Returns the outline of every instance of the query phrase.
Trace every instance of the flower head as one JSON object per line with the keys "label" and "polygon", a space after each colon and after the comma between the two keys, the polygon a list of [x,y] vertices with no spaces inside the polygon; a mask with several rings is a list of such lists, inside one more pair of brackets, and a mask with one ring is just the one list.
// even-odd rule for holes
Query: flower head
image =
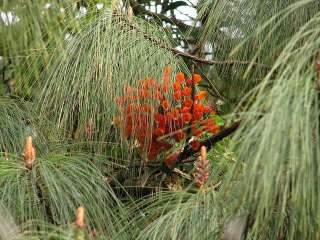
{"label": "flower head", "polygon": [[180,72],[179,71],[176,75],[176,81],[180,83],[181,83],[185,80],[185,76],[184,73]]}

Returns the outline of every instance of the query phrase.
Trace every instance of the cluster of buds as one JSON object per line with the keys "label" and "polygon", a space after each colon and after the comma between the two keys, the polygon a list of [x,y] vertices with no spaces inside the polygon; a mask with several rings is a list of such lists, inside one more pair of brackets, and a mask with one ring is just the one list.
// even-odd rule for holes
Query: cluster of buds
{"label": "cluster of buds", "polygon": [[86,236],[87,234],[85,230],[86,226],[85,221],[85,208],[82,206],[81,206],[77,208],[75,224],[75,228],[74,237],[75,240],[84,240],[88,238]]}
{"label": "cluster of buds", "polygon": [[207,159],[207,153],[206,148],[207,147],[203,146],[201,148],[201,155],[200,155],[195,163],[195,181],[196,185],[200,188],[208,181],[209,175],[209,162]]}
{"label": "cluster of buds", "polygon": [[[187,139],[187,135],[193,139],[189,144],[194,150],[198,150],[201,144],[198,139],[205,133],[216,134],[219,128],[213,117],[216,113],[211,107],[202,103],[206,96],[206,91],[197,91],[196,87],[202,79],[199,74],[194,74],[188,78],[181,71],[176,74],[173,83],[171,80],[171,68],[165,68],[163,75],[163,81],[159,82],[151,78],[140,80],[137,87],[125,87],[124,96],[117,98],[120,115],[116,117],[114,122],[118,127],[122,129],[126,138],[135,138],[139,143],[140,151],[147,153],[148,160],[153,160],[161,153],[173,148],[175,142],[181,143]],[[165,159],[164,163],[168,166],[173,165],[177,159],[178,154],[172,154]]]}
{"label": "cluster of buds", "polygon": [[76,218],[75,225],[79,228],[81,229],[85,227],[86,226],[85,223],[85,208],[82,206],[81,206],[77,208]]}
{"label": "cluster of buds", "polygon": [[24,159],[25,165],[28,169],[32,169],[35,159],[35,150],[32,143],[32,138],[33,137],[29,136],[26,139],[26,141],[23,155]]}

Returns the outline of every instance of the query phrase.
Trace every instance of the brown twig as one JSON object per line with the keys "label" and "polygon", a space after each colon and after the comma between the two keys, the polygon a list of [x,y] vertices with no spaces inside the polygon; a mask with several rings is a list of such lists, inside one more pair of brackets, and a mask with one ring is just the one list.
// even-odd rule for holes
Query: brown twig
{"label": "brown twig", "polygon": [[174,48],[170,48],[171,52],[177,55],[185,57],[190,59],[196,62],[208,65],[237,65],[235,64],[242,65],[248,65],[253,64],[253,65],[269,69],[270,67],[264,64],[254,62],[250,61],[231,60],[220,61],[214,60],[209,60],[198,57],[185,52],[179,50]]}
{"label": "brown twig", "polygon": [[170,51],[175,55],[182,56],[180,57],[185,57],[195,62],[196,62],[208,65],[248,65],[252,64],[252,65],[264,68],[270,69],[270,67],[264,64],[254,62],[250,61],[230,60],[219,61],[217,60],[209,60],[184,52],[172,47],[170,47],[165,44],[158,39],[155,38],[151,36],[147,33],[142,31],[136,26],[123,17],[119,16],[121,20],[126,22],[131,29],[135,31],[143,34],[144,38],[148,40],[155,45],[159,47]]}
{"label": "brown twig", "polygon": [[[240,121],[239,121],[237,122],[236,122],[230,126],[223,129],[215,135],[208,139],[200,143],[200,146],[198,150],[193,150],[188,144],[180,154],[179,154],[177,162],[171,169],[174,169],[176,165],[180,163],[180,164],[191,163],[195,161],[197,159],[193,158],[189,158],[200,152],[201,146],[205,146],[208,152],[211,148],[212,148],[214,144],[222,140],[226,137],[227,137],[233,133],[238,129],[240,125]],[[146,167],[151,168],[155,168],[164,167],[163,164],[152,164],[150,163],[146,165]],[[135,168],[140,167],[140,164],[136,164],[129,167],[130,168]]]}
{"label": "brown twig", "polygon": [[[200,143],[200,146],[205,146],[207,149],[207,151],[210,151],[214,144],[222,140],[226,137],[230,135],[237,130],[240,125],[240,121],[237,122],[226,128],[225,128],[215,135],[208,139]],[[186,163],[190,161],[183,161],[194,155],[199,152],[199,150],[195,150],[193,149],[188,145],[187,144],[183,151],[179,154],[177,164],[180,163]]]}

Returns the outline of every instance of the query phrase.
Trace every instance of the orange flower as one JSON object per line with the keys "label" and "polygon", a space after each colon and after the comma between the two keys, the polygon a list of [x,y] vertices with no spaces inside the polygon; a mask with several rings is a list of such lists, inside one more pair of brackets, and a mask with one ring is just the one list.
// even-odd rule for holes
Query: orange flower
{"label": "orange flower", "polygon": [[209,106],[205,105],[204,108],[204,113],[208,113],[212,112],[212,108]]}
{"label": "orange flower", "polygon": [[201,144],[198,140],[194,140],[190,142],[190,145],[193,150],[197,151],[199,148]]}
{"label": "orange flower", "polygon": [[202,135],[203,131],[202,129],[197,126],[196,122],[193,122],[191,127],[192,133],[193,136],[200,137]]}
{"label": "orange flower", "polygon": [[161,100],[163,97],[162,93],[160,92],[162,91],[156,90],[154,93],[154,98],[158,100]]}
{"label": "orange flower", "polygon": [[192,115],[189,113],[183,113],[183,121],[186,123],[190,122],[192,119]]}
{"label": "orange flower", "polygon": [[[163,141],[157,141],[156,139],[152,139],[152,140],[149,151],[148,155],[148,159],[151,160],[152,160],[157,157],[157,155],[161,153],[163,151],[165,151],[173,147],[172,146],[172,145],[167,143]],[[145,147],[144,149],[141,150],[145,150]]]}
{"label": "orange flower", "polygon": [[216,134],[219,130],[221,128],[217,125],[216,124],[214,120],[215,119],[209,118],[211,119],[205,119],[207,120],[203,121],[202,125],[204,126],[204,130],[210,132],[212,134]]}
{"label": "orange flower", "polygon": [[201,104],[194,104],[194,112],[197,113],[203,113],[204,111],[204,106]]}
{"label": "orange flower", "polygon": [[184,131],[180,130],[179,130],[176,135],[179,142],[181,142],[184,138],[185,140],[186,135]]}
{"label": "orange flower", "polygon": [[152,78],[149,78],[145,80],[148,87],[154,87],[152,88],[158,87],[158,84],[156,80]]}
{"label": "orange flower", "polygon": [[149,91],[145,90],[144,91],[143,89],[139,91],[139,97],[142,99],[147,99],[151,97],[151,95]]}
{"label": "orange flower", "polygon": [[133,128],[131,124],[127,124],[125,129],[125,133],[124,133],[126,138],[130,137],[132,133]]}
{"label": "orange flower", "polygon": [[217,125],[213,125],[208,128],[210,129],[208,129],[211,134],[215,134],[219,131],[220,127]]}
{"label": "orange flower", "polygon": [[166,76],[170,75],[172,71],[172,68],[170,67],[165,67],[164,70],[163,75]]}
{"label": "orange flower", "polygon": [[165,116],[161,114],[157,113],[154,115],[154,119],[156,123],[160,126],[164,126],[165,124]]}
{"label": "orange flower", "polygon": [[127,99],[128,98],[124,96],[122,97],[117,97],[115,100],[118,106],[120,106],[124,105],[124,104]]}
{"label": "orange flower", "polygon": [[180,82],[176,82],[174,83],[173,84],[173,88],[175,91],[180,90],[181,86]]}
{"label": "orange flower", "polygon": [[162,102],[162,106],[164,110],[168,110],[170,107],[170,102],[167,100],[163,100]]}
{"label": "orange flower", "polygon": [[206,95],[206,91],[200,91],[196,96],[196,100],[203,100],[204,99]]}
{"label": "orange flower", "polygon": [[191,93],[191,88],[187,87],[186,86],[183,90],[183,94],[186,96],[189,96]]}
{"label": "orange flower", "polygon": [[190,112],[190,108],[188,107],[183,107],[181,111],[183,113],[189,113]]}
{"label": "orange flower", "polygon": [[166,166],[170,167],[174,165],[178,159],[177,159],[179,154],[173,154],[169,155],[169,156],[165,158],[164,163]]}
{"label": "orange flower", "polygon": [[193,103],[192,99],[189,98],[184,101],[184,106],[187,107],[191,108]]}
{"label": "orange flower", "polygon": [[124,89],[125,93],[128,94],[133,94],[136,89],[130,86],[125,86]]}
{"label": "orange flower", "polygon": [[165,116],[166,120],[166,124],[165,126],[166,128],[171,127],[172,123],[173,119],[174,121],[174,116],[173,112],[169,112],[171,111],[167,112],[166,112]]}
{"label": "orange flower", "polygon": [[194,116],[193,114],[194,120],[201,120],[202,116],[202,112],[194,112]]}
{"label": "orange flower", "polygon": [[211,118],[207,119],[202,122],[202,124],[206,130],[210,128],[210,126],[215,125],[215,121]]}
{"label": "orange flower", "polygon": [[167,93],[169,90],[169,86],[166,84],[165,83],[162,87],[163,92]]}
{"label": "orange flower", "polygon": [[150,104],[142,104],[139,108],[140,111],[143,112],[148,113],[152,112],[153,108]]}
{"label": "orange flower", "polygon": [[170,67],[166,67],[165,69],[164,67],[163,75],[163,79],[165,83],[171,82],[170,81],[170,74],[171,76],[172,68]]}
{"label": "orange flower", "polygon": [[176,81],[180,83],[181,83],[185,80],[185,76],[184,73],[180,72],[179,71],[176,75]]}
{"label": "orange flower", "polygon": [[180,114],[178,109],[174,108],[172,112],[173,118],[174,120],[178,120]]}
{"label": "orange flower", "polygon": [[140,88],[144,90],[148,90],[149,88],[149,87],[148,83],[146,79],[142,79],[144,80],[139,80],[138,83]]}
{"label": "orange flower", "polygon": [[195,74],[194,73],[193,78],[195,84],[199,83],[202,79],[202,78],[199,74]]}
{"label": "orange flower", "polygon": [[187,85],[191,86],[192,84],[193,86],[193,82],[192,78],[190,78],[186,81]]}
{"label": "orange flower", "polygon": [[181,91],[179,90],[177,91],[175,91],[173,95],[175,100],[178,102],[181,98]]}
{"label": "orange flower", "polygon": [[199,129],[196,129],[192,130],[192,135],[198,137],[199,137],[203,134],[203,130]]}
{"label": "orange flower", "polygon": [[128,105],[126,111],[127,114],[129,114],[133,113],[136,107],[136,105],[132,103]]}
{"label": "orange flower", "polygon": [[120,126],[121,120],[120,116],[115,116],[113,119],[112,123],[116,126],[119,127]]}
{"label": "orange flower", "polygon": [[155,135],[157,136],[161,136],[165,134],[165,129],[160,127],[155,130]]}

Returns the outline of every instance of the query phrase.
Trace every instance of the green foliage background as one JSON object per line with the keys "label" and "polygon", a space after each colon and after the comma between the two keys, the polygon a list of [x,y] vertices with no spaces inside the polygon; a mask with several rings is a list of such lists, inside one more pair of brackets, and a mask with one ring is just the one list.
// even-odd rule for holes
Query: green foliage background
{"label": "green foliage background", "polygon": [[[316,0],[229,0],[223,1],[203,0],[193,4],[188,1],[112,1],[50,1],[50,7],[45,0],[1,0],[0,5],[0,81],[0,203],[0,239],[241,239],[230,237],[230,231],[245,239],[319,239],[320,214],[318,204],[320,199],[319,184],[319,87],[320,75],[316,69],[320,43],[320,3]],[[192,162],[176,168],[187,175],[163,173],[155,165],[141,171],[141,157],[136,150],[135,142],[121,137],[121,131],[114,126],[113,120],[117,113],[116,97],[123,95],[124,87],[136,85],[139,80],[151,76],[161,82],[163,68],[171,65],[175,73],[179,69],[189,74],[192,65],[205,79],[200,87],[209,93],[208,102],[216,106],[226,124],[241,119],[241,125],[234,135],[216,144],[208,156],[211,168],[209,182],[200,190],[189,180],[193,167]],[[33,135],[36,157],[35,165],[30,171],[25,167],[22,156],[25,138]],[[82,205],[86,208],[86,229],[78,229],[74,223],[76,208]],[[188,23],[179,20],[178,10],[186,6],[196,9],[197,17]],[[92,139],[86,132],[86,127],[91,121],[94,127]],[[176,47],[196,57],[183,57]],[[4,20],[11,14],[16,16],[10,24]],[[104,2],[103,8],[98,9],[95,4]],[[200,63],[199,58],[208,60],[209,64]],[[236,219],[241,219],[239,224],[230,224]],[[84,6],[87,12],[81,16]]]}

